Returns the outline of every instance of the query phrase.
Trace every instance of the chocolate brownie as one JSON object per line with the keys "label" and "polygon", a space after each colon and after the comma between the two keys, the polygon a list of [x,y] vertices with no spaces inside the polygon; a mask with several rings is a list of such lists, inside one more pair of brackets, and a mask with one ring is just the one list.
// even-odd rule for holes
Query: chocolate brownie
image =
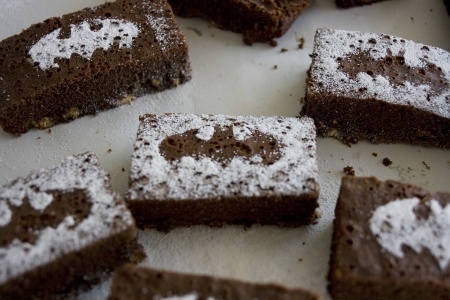
{"label": "chocolate brownie", "polygon": [[339,7],[346,8],[358,6],[360,6],[372,4],[378,2],[385,1],[387,0],[336,0],[336,3]]}
{"label": "chocolate brownie", "polygon": [[174,11],[178,15],[184,17],[201,17],[211,21],[216,26],[219,28],[243,34],[245,43],[250,44],[257,42],[273,42],[273,39],[280,37],[289,29],[291,25],[298,17],[310,4],[312,0],[267,0],[265,1],[257,0],[168,0]]}
{"label": "chocolate brownie", "polygon": [[62,16],[48,19],[0,42],[0,125],[5,131],[19,135],[26,132],[32,127],[45,128],[89,114],[93,114],[124,104],[145,93],[155,92],[179,85],[190,79],[190,68],[187,45],[183,34],[178,27],[168,3],[164,0],[118,0]]}
{"label": "chocolate brownie", "polygon": [[304,289],[289,289],[277,284],[261,284],[205,275],[198,275],[162,270],[153,269],[148,267],[144,267],[131,265],[126,265],[115,271],[109,297],[110,300],[129,299],[179,299],[194,300],[207,299],[211,300],[215,299],[228,300],[253,299],[262,300],[267,299],[274,300],[278,299],[289,300],[315,300],[319,299],[317,295]]}
{"label": "chocolate brownie", "polygon": [[305,104],[301,112],[314,119],[319,136],[333,136],[347,143],[357,143],[359,139],[366,139],[376,143],[395,143],[399,142],[446,148],[450,148],[450,53],[444,50],[384,34],[367,33],[328,29],[319,29],[316,33],[312,60],[306,92]]}
{"label": "chocolate brownie", "polygon": [[335,212],[334,229],[332,241],[329,277],[330,282],[329,289],[333,299],[387,299],[405,300],[420,299],[448,299],[450,291],[450,193],[431,193],[422,188],[394,181],[380,181],[375,178],[360,178],[352,176],[347,176],[343,178]]}
{"label": "chocolate brownie", "polygon": [[250,225],[255,223],[264,224],[277,224],[281,226],[297,226],[309,224],[315,220],[315,210],[318,205],[317,200],[319,194],[315,128],[311,118],[267,117],[175,114],[153,115],[148,114],[141,117],[132,159],[130,178],[130,187],[126,198],[129,206],[139,226],[154,227],[161,229],[202,224],[218,226],[228,223]]}
{"label": "chocolate brownie", "polygon": [[99,166],[97,157],[90,152],[66,158],[61,164],[53,168],[37,171],[24,178],[19,178],[10,183],[0,187],[0,299],[46,299],[58,294],[70,294],[74,291],[98,282],[101,277],[123,263],[133,260],[139,248],[136,242],[136,230],[134,221],[123,200],[116,194],[112,192],[108,175]]}

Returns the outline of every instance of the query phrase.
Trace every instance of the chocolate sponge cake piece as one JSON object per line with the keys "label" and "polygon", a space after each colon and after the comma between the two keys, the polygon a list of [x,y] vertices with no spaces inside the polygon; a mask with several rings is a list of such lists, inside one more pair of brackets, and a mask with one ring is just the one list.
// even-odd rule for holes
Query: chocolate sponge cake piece
{"label": "chocolate sponge cake piece", "polygon": [[36,171],[24,178],[19,178],[10,183],[0,187],[0,299],[50,299],[58,295],[72,295],[82,288],[86,288],[95,283],[121,264],[138,259],[140,249],[136,241],[136,230],[134,220],[121,197],[111,190],[109,175],[99,167],[98,158],[90,152],[68,157],[59,165],[53,168]]}
{"label": "chocolate sponge cake piece", "polygon": [[450,149],[450,53],[444,50],[389,35],[329,29],[319,29],[316,33],[312,60],[306,92],[305,102],[302,112],[314,119],[319,135],[336,137],[346,143],[357,143],[361,138],[375,143],[407,143],[445,148]]}
{"label": "chocolate sponge cake piece", "polygon": [[118,0],[58,17],[50,18],[0,42],[0,125],[5,131],[19,135],[26,132],[32,127],[45,128],[89,114],[93,114],[116,107],[146,93],[152,93],[176,86],[189,80],[191,75],[187,45],[183,34],[177,25],[170,7],[165,0]]}
{"label": "chocolate sponge cake piece", "polygon": [[385,1],[387,0],[336,0],[337,7],[338,6],[344,8],[367,5],[372,4],[378,2]]}
{"label": "chocolate sponge cake piece", "polygon": [[128,264],[115,271],[108,300],[145,299],[181,299],[198,300],[202,299],[241,300],[253,299],[264,300],[317,300],[320,298],[314,293],[300,288],[294,289],[289,289],[277,284],[269,284],[251,283],[234,279],[215,277],[207,275],[198,275],[131,265]]}
{"label": "chocolate sponge cake piece", "polygon": [[250,44],[257,42],[271,42],[275,38],[281,37],[289,28],[291,25],[310,4],[312,0],[267,0],[263,1],[259,0],[168,0],[175,13],[175,14],[184,17],[201,17],[210,21],[219,28],[243,34],[245,43]]}
{"label": "chocolate sponge cake piece", "polygon": [[130,178],[130,187],[126,197],[129,206],[139,226],[154,228],[165,230],[180,226],[201,225],[220,226],[224,224],[242,224],[248,226],[254,224],[274,224],[291,227],[309,224],[315,220],[315,210],[318,205],[317,200],[319,194],[315,128],[311,118],[267,117],[175,114],[153,115],[149,114],[141,117],[132,159]]}
{"label": "chocolate sponge cake piece", "polygon": [[333,300],[353,299],[357,300],[368,299],[404,300],[417,299],[448,299],[450,292],[450,193],[432,193],[419,187],[394,181],[380,181],[373,177],[365,178],[348,176],[343,178],[335,211],[334,229],[332,243],[329,277],[330,282],[329,289]]}

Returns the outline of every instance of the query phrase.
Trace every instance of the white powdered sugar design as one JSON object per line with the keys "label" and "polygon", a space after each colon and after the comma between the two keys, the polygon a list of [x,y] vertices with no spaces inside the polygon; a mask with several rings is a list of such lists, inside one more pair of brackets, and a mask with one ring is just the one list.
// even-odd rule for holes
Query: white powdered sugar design
{"label": "white powdered sugar design", "polygon": [[52,169],[34,172],[25,178],[19,178],[10,184],[0,187],[0,227],[8,226],[14,216],[14,207],[21,206],[27,197],[33,209],[42,210],[52,202],[51,191],[60,190],[70,192],[76,190],[83,190],[92,205],[89,215],[77,224],[73,216],[67,215],[62,222],[54,228],[50,226],[36,232],[36,240],[33,244],[23,242],[16,238],[8,245],[0,248],[0,284],[31,269],[50,262],[64,254],[81,249],[98,240],[127,229],[134,223],[131,215],[124,204],[118,201],[117,196],[110,191],[109,181],[107,173],[98,167],[98,158],[89,152],[81,155],[67,157],[59,166]]}
{"label": "white powdered sugar design", "polygon": [[[309,118],[269,117],[240,116],[236,117],[218,115],[214,116],[179,114],[166,114],[168,115],[152,116],[158,123],[142,121],[140,126],[132,160],[130,179],[134,182],[128,193],[129,200],[142,199],[174,199],[178,200],[228,196],[235,194],[244,196],[279,195],[298,195],[312,191],[318,188],[318,171],[316,153],[316,135],[314,122]],[[249,132],[257,131],[263,134],[271,136],[278,141],[280,150],[280,159],[271,165],[261,164],[262,158],[258,155],[248,158],[238,156],[234,157],[225,165],[208,157],[195,158],[190,156],[185,156],[178,160],[168,161],[161,154],[159,147],[161,142],[167,137],[192,130],[218,126],[223,127],[234,127],[235,123],[240,135],[243,128],[246,137]],[[207,137],[201,133],[202,138]],[[153,128],[156,123],[158,127]]]}
{"label": "white powdered sugar design", "polygon": [[419,205],[420,201],[417,197],[408,199],[398,199],[377,208],[373,213],[369,221],[371,231],[377,238],[378,243],[387,251],[399,257],[404,257],[402,246],[409,246],[419,254],[426,247],[430,252],[438,261],[441,269],[446,269],[450,261],[450,204],[443,208],[437,200],[433,199],[425,203],[431,212],[428,218],[419,220],[414,210]]}
{"label": "white powdered sugar design", "polygon": [[208,141],[209,140],[213,137],[215,130],[213,126],[204,126],[206,127],[199,128],[197,133],[195,136],[199,139],[204,141]]}
{"label": "white powdered sugar design", "polygon": [[[58,66],[54,59],[61,58],[69,59],[75,53],[89,60],[96,49],[108,50],[114,43],[118,43],[119,48],[127,47],[131,47],[133,40],[139,33],[139,29],[137,25],[131,22],[111,18],[109,19],[94,19],[90,22],[86,21],[76,25],[70,25],[70,37],[63,39],[59,38],[61,29],[57,29],[43,37],[29,49],[29,54],[34,63],[38,63],[40,68],[44,70]],[[92,25],[100,26],[100,29],[91,29]]]}
{"label": "white powdered sugar design", "polygon": [[[185,295],[177,296],[162,297],[158,295],[153,297],[153,300],[195,300],[199,299],[199,296],[195,293]],[[209,297],[205,299],[209,300],[216,300],[216,298],[209,296]]]}
{"label": "white powdered sugar design", "polygon": [[146,15],[149,25],[153,30],[154,35],[157,43],[159,44],[161,51],[165,51],[168,46],[182,43],[182,39],[180,39],[180,34],[174,34],[173,28],[178,26],[171,19],[166,16],[166,12],[162,9],[152,12],[152,14]]}
{"label": "white powdered sugar design", "polygon": [[[412,106],[450,119],[450,53],[440,48],[425,45],[397,37],[380,34],[328,29],[320,29],[316,32],[314,51],[314,63],[311,69],[311,77],[321,83],[325,93],[328,92],[355,97],[363,99],[374,98],[396,104]],[[368,52],[373,60],[382,60],[389,54],[393,56],[403,56],[406,65],[412,68],[423,68],[429,63],[439,67],[443,74],[444,84],[448,87],[440,94],[433,94],[429,85],[425,84],[415,85],[407,81],[402,85],[392,85],[385,76],[378,75],[374,78],[368,74],[363,72],[358,73],[355,79],[351,78],[339,68],[338,58],[344,59],[352,54],[357,54],[362,52]],[[375,40],[376,43],[370,42]]]}

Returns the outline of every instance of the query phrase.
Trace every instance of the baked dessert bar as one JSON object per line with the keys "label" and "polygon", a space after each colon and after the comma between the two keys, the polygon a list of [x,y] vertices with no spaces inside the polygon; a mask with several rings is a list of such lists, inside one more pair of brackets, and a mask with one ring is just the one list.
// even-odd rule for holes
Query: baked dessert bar
{"label": "baked dessert bar", "polygon": [[298,17],[310,4],[312,0],[269,0],[265,1],[253,0],[168,0],[176,15],[183,17],[201,17],[210,21],[219,28],[243,34],[245,43],[250,44],[257,42],[271,42],[276,38],[280,37],[289,29],[291,25]]}
{"label": "baked dessert bar", "polygon": [[371,4],[378,2],[384,1],[386,0],[336,0],[336,3],[339,7],[346,8],[358,6],[361,6]]}
{"label": "baked dessert bar", "polygon": [[395,143],[399,142],[438,147],[450,148],[450,53],[438,48],[383,34],[367,33],[328,29],[319,29],[316,33],[312,60],[306,92],[305,102],[302,112],[314,119],[319,136],[333,136],[347,143],[355,143],[362,139],[370,140],[374,143]]}
{"label": "baked dessert bar", "polygon": [[124,104],[145,93],[155,92],[176,86],[189,80],[191,75],[187,45],[183,34],[177,25],[170,7],[165,0],[118,0],[62,16],[48,19],[0,42],[0,125],[5,131],[19,135],[25,133],[32,127],[47,128],[56,124],[69,121],[84,115],[93,114]]}
{"label": "baked dessert bar", "polygon": [[37,171],[24,178],[19,178],[0,188],[0,299],[47,299],[59,294],[68,295],[75,291],[93,284],[121,264],[138,259],[140,249],[136,241],[136,230],[134,221],[123,200],[116,194],[112,192],[108,176],[99,166],[97,157],[90,152],[68,157],[59,165],[51,169]]}
{"label": "baked dessert bar", "polygon": [[380,181],[375,178],[364,178],[349,176],[343,178],[335,212],[334,228],[329,277],[330,282],[329,289],[334,300],[347,299],[397,299],[446,299],[450,294],[450,193],[431,193],[419,187],[393,181]]}
{"label": "baked dessert bar", "polygon": [[109,296],[109,300],[132,299],[187,299],[192,300],[209,299],[234,300],[255,299],[262,300],[267,299],[274,300],[278,299],[289,300],[316,300],[320,298],[317,295],[304,289],[288,289],[280,285],[272,284],[259,284],[246,282],[233,279],[222,278],[205,275],[197,275],[163,270],[159,270],[147,267],[130,265],[126,265],[115,271]]}
{"label": "baked dessert bar", "polygon": [[268,117],[176,114],[153,115],[149,114],[141,117],[132,159],[130,178],[130,187],[126,198],[130,209],[139,226],[152,227],[165,230],[178,226],[203,225],[220,226],[224,224],[277,224],[281,226],[296,226],[309,224],[315,220],[315,210],[318,205],[317,200],[319,194],[315,128],[311,118]]}

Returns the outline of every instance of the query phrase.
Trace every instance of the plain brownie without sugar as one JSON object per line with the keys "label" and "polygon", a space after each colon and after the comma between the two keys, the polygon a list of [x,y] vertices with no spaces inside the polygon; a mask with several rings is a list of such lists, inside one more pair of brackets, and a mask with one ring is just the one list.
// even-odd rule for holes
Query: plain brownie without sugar
{"label": "plain brownie without sugar", "polygon": [[173,9],[175,14],[184,17],[201,17],[210,21],[219,28],[243,34],[245,43],[250,44],[257,42],[268,42],[274,44],[274,39],[282,36],[299,16],[310,4],[312,0],[267,0],[265,1],[255,0],[168,0]]}
{"label": "plain brownie without sugar", "polygon": [[438,48],[384,34],[328,29],[318,29],[316,33],[304,105],[301,113],[314,119],[319,136],[333,136],[348,144],[358,142],[361,138],[375,143],[407,143],[445,148],[450,149],[450,53]]}
{"label": "plain brownie without sugar", "polygon": [[351,176],[345,176],[342,181],[335,211],[334,228],[332,243],[329,276],[329,290],[334,300],[345,300],[349,299],[362,300],[376,299],[397,300],[449,299],[450,291],[450,193],[432,193],[419,187],[395,181],[380,181],[373,177],[364,178]]}
{"label": "plain brownie without sugar", "polygon": [[50,18],[0,42],[0,125],[5,131],[19,135],[25,133],[32,127],[45,128],[89,114],[94,114],[129,102],[142,94],[156,92],[179,85],[190,79],[191,73],[186,40],[176,22],[172,11],[166,0],[118,0],[58,17]]}
{"label": "plain brownie without sugar", "polygon": [[141,117],[132,159],[130,178],[130,186],[126,199],[138,226],[149,227],[165,230],[180,226],[201,225],[220,226],[226,224],[240,224],[248,226],[255,224],[269,224],[292,227],[309,224],[315,221],[319,190],[315,128],[312,120],[307,118],[174,114],[153,115],[149,114]]}
{"label": "plain brownie without sugar", "polygon": [[134,262],[142,258],[143,253],[136,240],[136,229],[134,220],[121,197],[112,191],[108,174],[100,168],[96,155],[88,152],[83,154],[68,157],[57,166],[51,169],[44,169],[33,172],[25,178],[19,178],[6,185],[0,187],[0,299],[46,299],[61,295],[72,295],[95,284],[123,263]]}
{"label": "plain brownie without sugar", "polygon": [[265,283],[252,283],[239,280],[207,275],[199,275],[152,268],[127,264],[121,268],[117,269],[113,277],[109,298],[109,300],[148,299],[156,299],[161,300],[165,299],[206,300],[245,300],[249,299],[262,300],[319,300],[318,295],[305,289],[297,288],[287,288],[279,284]]}

